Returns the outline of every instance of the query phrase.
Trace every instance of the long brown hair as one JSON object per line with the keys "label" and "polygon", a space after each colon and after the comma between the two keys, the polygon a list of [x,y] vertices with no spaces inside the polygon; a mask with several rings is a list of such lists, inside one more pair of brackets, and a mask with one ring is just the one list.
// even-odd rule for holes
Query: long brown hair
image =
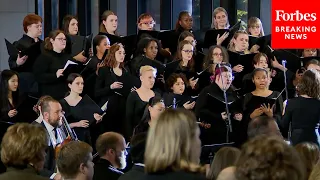
{"label": "long brown hair", "polygon": [[[181,60],[181,64],[183,63],[182,60],[182,54],[181,52],[184,46],[188,44],[192,46],[193,48],[193,46],[189,41],[185,40],[181,41],[178,45],[178,47],[176,55],[176,60]],[[194,69],[194,59],[192,56],[191,61],[190,59],[187,65],[187,66],[192,72]]]}
{"label": "long brown hair", "polygon": [[215,46],[211,46],[208,51],[208,54],[205,56],[203,66],[203,70],[207,68],[208,68],[208,71],[213,74],[214,72],[213,68],[211,68],[216,66],[213,63],[209,69],[208,67],[213,60],[212,58],[214,50],[215,49],[217,48],[221,50],[223,58],[222,62],[230,63],[229,62],[229,56],[226,49],[222,46],[218,45],[213,45]]}
{"label": "long brown hair", "polygon": [[[105,66],[112,68],[116,67],[117,61],[115,55],[115,54],[122,46],[123,48],[123,45],[118,43],[114,44],[110,47],[110,48],[106,57],[103,62]],[[122,68],[124,67],[124,63],[122,63],[124,62],[120,63],[119,67]]]}
{"label": "long brown hair", "polygon": [[[62,30],[63,30],[65,34],[70,34],[69,30],[69,26],[72,19],[74,19],[78,21],[79,22],[78,18],[75,16],[71,15],[67,15],[63,18],[62,25]],[[79,30],[78,33],[79,35]]]}
{"label": "long brown hair", "polygon": [[[116,15],[113,11],[107,10],[105,11],[104,11],[101,17],[101,22],[99,27],[99,31],[105,33],[107,33],[107,31],[103,23],[104,20],[108,20],[106,19],[111,15]],[[115,33],[116,35],[116,32]]]}
{"label": "long brown hair", "polygon": [[306,143],[301,143],[296,145],[295,148],[300,156],[300,157],[304,164],[305,169],[308,177],[310,175],[312,170],[319,160],[319,157],[320,153],[318,145],[313,143],[305,142]]}

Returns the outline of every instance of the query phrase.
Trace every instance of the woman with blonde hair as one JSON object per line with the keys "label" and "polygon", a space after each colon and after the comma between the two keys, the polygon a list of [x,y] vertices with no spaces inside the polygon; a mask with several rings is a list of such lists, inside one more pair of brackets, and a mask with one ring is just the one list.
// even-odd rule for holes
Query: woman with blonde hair
{"label": "woman with blonde hair", "polygon": [[193,113],[184,109],[168,109],[163,112],[153,126],[150,127],[148,134],[145,155],[145,172],[147,173],[144,179],[182,179],[186,180],[191,179],[206,179],[202,175],[206,170],[198,164],[201,151],[200,130],[196,122],[196,119]]}
{"label": "woman with blonde hair", "polygon": [[141,87],[136,90],[131,92],[128,96],[126,103],[126,124],[125,122],[126,130],[126,138],[130,139],[130,137],[133,133],[134,128],[138,125],[142,118],[144,113],[145,108],[147,105],[150,99],[151,98],[157,95],[152,89],[154,87],[156,74],[157,74],[157,70],[151,66],[145,65],[147,66],[142,66],[140,69],[140,75]]}

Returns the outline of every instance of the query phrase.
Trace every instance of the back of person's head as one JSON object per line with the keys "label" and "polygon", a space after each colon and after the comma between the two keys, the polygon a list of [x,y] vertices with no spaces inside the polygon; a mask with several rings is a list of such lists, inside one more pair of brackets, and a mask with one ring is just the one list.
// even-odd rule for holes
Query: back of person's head
{"label": "back of person's head", "polygon": [[38,101],[33,110],[39,115],[40,115],[41,107],[43,106],[43,102],[49,100],[49,99],[53,99],[54,98],[48,95],[43,95],[45,96],[41,96],[38,100]]}
{"label": "back of person's head", "polygon": [[224,169],[228,167],[235,166],[236,163],[240,155],[240,150],[236,148],[232,147],[223,147],[215,154],[214,159],[211,165],[209,173],[207,177],[209,179],[215,179],[217,178],[219,173]]}
{"label": "back of person's head", "polygon": [[229,167],[228,167],[224,169],[221,171],[216,179],[217,180],[237,180],[235,174],[235,170],[237,169],[233,166]]}
{"label": "back of person's head", "polygon": [[96,149],[100,157],[101,157],[107,154],[106,153],[108,149],[116,149],[117,146],[121,140],[121,138],[123,138],[121,134],[113,132],[106,132],[108,133],[101,134],[98,138],[96,142]]}
{"label": "back of person's head", "polygon": [[255,118],[249,123],[247,132],[248,136],[248,138],[253,138],[259,135],[276,135],[280,137],[282,137],[278,126],[274,118],[266,116],[260,116]]}
{"label": "back of person's head", "polygon": [[145,132],[141,133],[140,133],[133,136],[130,142],[130,152],[133,163],[144,163],[145,146],[146,146],[147,133],[143,133]]}
{"label": "back of person's head", "polygon": [[42,126],[38,125],[34,125],[25,123],[18,123],[9,127],[6,132],[2,140],[1,145],[1,159],[4,164],[8,167],[22,168],[26,168],[28,164],[32,164],[37,170],[41,170],[43,167],[43,163],[45,159],[45,150],[48,145],[48,138],[46,130]]}
{"label": "back of person's head", "polygon": [[305,172],[303,168],[303,164],[298,154],[294,148],[290,146],[282,139],[278,137],[274,136],[261,135],[254,138],[245,143],[243,147],[238,161],[236,167],[236,178],[240,180],[303,180],[305,177]]}
{"label": "back of person's head", "polygon": [[297,91],[299,95],[306,95],[312,98],[315,98],[320,99],[320,75],[318,71],[312,69],[304,72],[302,78],[299,82],[297,86]]}
{"label": "back of person's head", "polygon": [[313,143],[305,142],[306,143],[301,143],[296,145],[295,148],[300,156],[301,160],[303,161],[307,176],[309,176],[312,170],[319,160],[320,153],[318,145]]}
{"label": "back of person's head", "polygon": [[86,143],[85,142],[77,141],[73,141],[69,143],[64,145],[63,145],[58,155],[56,165],[57,163],[57,167],[63,178],[68,179],[75,178],[80,175],[81,176],[85,176],[86,178],[84,179],[92,179],[93,175],[93,167],[94,165],[92,161],[93,160],[92,155],[92,147]]}
{"label": "back of person's head", "polygon": [[320,162],[319,162],[313,167],[315,168],[313,168],[308,180],[319,180],[320,178]]}
{"label": "back of person's head", "polygon": [[195,115],[191,112],[187,110],[183,109],[167,109],[161,114],[156,122],[149,129],[148,133],[145,156],[145,168],[147,173],[153,173],[170,169],[174,171],[179,171],[200,172],[204,169],[198,165],[201,149],[201,142],[199,138],[200,132],[198,125],[197,126]]}

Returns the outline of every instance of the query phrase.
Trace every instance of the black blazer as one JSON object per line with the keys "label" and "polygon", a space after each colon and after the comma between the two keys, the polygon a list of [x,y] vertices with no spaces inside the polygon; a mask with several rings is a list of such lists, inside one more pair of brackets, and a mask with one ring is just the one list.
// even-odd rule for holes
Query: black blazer
{"label": "black blazer", "polygon": [[94,173],[93,180],[106,180],[104,179],[113,180],[118,180],[118,178],[124,173],[120,171],[113,167],[109,161],[104,159],[100,159],[97,163],[95,163],[94,169]]}
{"label": "black blazer", "polygon": [[130,170],[126,173],[121,176],[120,177],[118,180],[140,180],[143,176],[144,178],[145,173],[144,172],[144,167],[136,165],[134,165],[131,170]]}
{"label": "black blazer", "polygon": [[[46,153],[46,157],[43,170],[40,173],[40,175],[45,177],[49,177],[53,174],[56,167],[55,154],[55,150],[53,146],[52,147],[52,142],[50,142],[50,146],[48,142],[48,147]],[[47,130],[45,126],[43,122],[39,123],[35,121],[31,123],[33,124],[38,125],[44,126],[43,127]],[[47,132],[48,134],[48,138],[49,137],[49,133]]]}

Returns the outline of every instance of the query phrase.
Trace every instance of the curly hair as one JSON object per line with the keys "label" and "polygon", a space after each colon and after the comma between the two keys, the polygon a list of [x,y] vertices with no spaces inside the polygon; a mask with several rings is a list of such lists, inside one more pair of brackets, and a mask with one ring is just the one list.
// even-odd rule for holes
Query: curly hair
{"label": "curly hair", "polygon": [[305,71],[302,77],[301,82],[300,80],[297,86],[297,90],[299,95],[306,95],[312,98],[320,99],[320,75],[318,71],[312,69],[310,70]]}
{"label": "curly hair", "polygon": [[177,74],[178,73],[174,73],[170,75],[166,81],[167,89],[168,91],[172,91],[172,89],[171,89],[175,83],[176,83],[178,78],[181,78],[183,81],[186,87],[187,86],[188,86],[189,83],[185,75],[181,73]]}
{"label": "curly hair", "polygon": [[[117,44],[113,44],[110,48],[107,55],[104,60],[104,62],[103,62],[106,67],[108,67],[112,68],[116,67],[117,61],[115,55],[116,52],[122,47],[123,47],[123,45],[119,43],[115,43]],[[124,67],[124,63],[122,63],[124,62],[120,63],[119,67],[122,68]]]}
{"label": "curly hair", "polygon": [[248,141],[242,148],[241,154],[236,166],[236,175],[237,179],[246,180],[303,180],[305,177],[305,173],[299,156],[295,149],[287,144],[286,144],[284,140],[275,136],[262,135]]}

